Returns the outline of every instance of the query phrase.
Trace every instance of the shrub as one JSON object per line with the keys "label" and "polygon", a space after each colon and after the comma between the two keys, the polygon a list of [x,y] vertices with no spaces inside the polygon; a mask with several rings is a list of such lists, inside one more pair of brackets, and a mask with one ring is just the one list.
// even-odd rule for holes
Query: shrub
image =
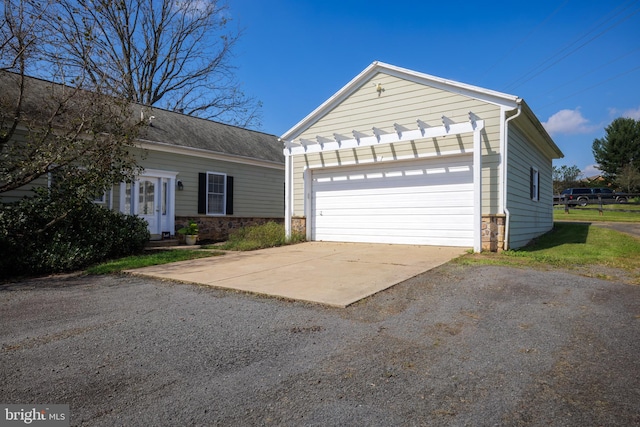
{"label": "shrub", "polygon": [[0,277],[43,274],[76,270],[107,259],[129,255],[141,251],[149,238],[146,221],[140,218],[110,211],[88,200],[64,201],[55,200],[43,191],[35,196],[10,205],[0,205]]}
{"label": "shrub", "polygon": [[279,224],[275,222],[271,221],[264,224],[240,228],[230,234],[228,242],[219,248],[224,249],[246,251],[279,246],[294,243],[298,243],[304,241],[304,236],[297,233],[293,233],[289,242],[285,237],[285,229],[283,224]]}

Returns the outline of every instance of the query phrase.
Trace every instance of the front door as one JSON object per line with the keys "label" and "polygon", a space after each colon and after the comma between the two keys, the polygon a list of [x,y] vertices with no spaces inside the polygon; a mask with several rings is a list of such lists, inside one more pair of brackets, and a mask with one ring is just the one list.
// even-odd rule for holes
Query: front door
{"label": "front door", "polygon": [[160,193],[159,178],[146,177],[140,179],[137,184],[138,202],[137,210],[136,214],[147,221],[149,225],[149,231],[152,236],[161,235],[161,231],[159,227],[162,219],[161,207],[162,203],[162,196]]}
{"label": "front door", "polygon": [[134,214],[148,221],[148,228],[152,239],[160,239],[164,233],[174,234],[175,214],[175,191],[176,173],[160,171],[147,171],[133,183],[123,184],[121,204],[121,210],[126,213]]}

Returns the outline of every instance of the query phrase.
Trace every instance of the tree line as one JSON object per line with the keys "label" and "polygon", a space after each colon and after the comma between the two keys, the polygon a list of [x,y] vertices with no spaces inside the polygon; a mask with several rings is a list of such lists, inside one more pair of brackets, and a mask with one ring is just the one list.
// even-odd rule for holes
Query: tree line
{"label": "tree line", "polygon": [[582,173],[577,166],[567,166],[553,167],[553,187],[554,194],[560,193],[563,189],[572,187],[595,186],[599,187],[608,186],[625,193],[635,193],[640,192],[640,121],[632,118],[616,118],[605,129],[605,136],[595,139],[592,144],[592,152],[602,174],[602,180],[589,185],[579,181]]}

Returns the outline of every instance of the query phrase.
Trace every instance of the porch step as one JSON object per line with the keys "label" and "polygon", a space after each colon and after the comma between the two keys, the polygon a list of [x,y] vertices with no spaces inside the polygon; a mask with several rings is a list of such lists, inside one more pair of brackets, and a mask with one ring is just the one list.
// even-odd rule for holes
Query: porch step
{"label": "porch step", "polygon": [[178,246],[179,244],[179,240],[175,238],[170,238],[172,239],[156,240],[151,240],[145,245],[145,249],[161,248],[165,247],[169,247]]}

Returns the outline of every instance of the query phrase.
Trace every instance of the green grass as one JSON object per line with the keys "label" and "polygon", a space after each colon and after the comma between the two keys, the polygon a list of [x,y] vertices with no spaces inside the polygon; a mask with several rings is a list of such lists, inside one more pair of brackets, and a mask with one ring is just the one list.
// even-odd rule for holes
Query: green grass
{"label": "green grass", "polygon": [[297,243],[305,240],[303,235],[294,233],[288,242],[285,238],[284,225],[270,222],[263,225],[241,228],[231,235],[228,242],[221,245],[204,245],[198,250],[177,249],[163,250],[155,252],[150,252],[140,255],[126,257],[102,263],[86,269],[85,273],[94,275],[116,273],[125,270],[207,257],[223,255],[224,252],[211,251],[210,249],[246,251]]}
{"label": "green grass", "polygon": [[480,264],[531,267],[539,267],[550,266],[574,270],[580,268],[585,274],[602,277],[612,274],[610,269],[617,269],[624,270],[632,283],[640,284],[640,240],[616,231],[580,223],[555,223],[553,230],[540,237],[524,248],[496,253],[471,254],[458,258],[456,262],[463,264]]}
{"label": "green grass", "polygon": [[223,255],[223,252],[218,252],[198,250],[190,250],[175,249],[171,250],[166,250],[150,252],[140,255],[126,257],[102,263],[91,267],[85,270],[85,273],[95,275],[116,273],[124,270],[140,268],[144,267],[200,258]]}
{"label": "green grass", "polygon": [[602,216],[595,205],[584,208],[578,207],[569,209],[569,214],[565,213],[564,207],[558,205],[554,209],[554,220],[559,221],[573,220],[580,221],[588,221],[592,222],[597,221],[626,222],[640,222],[640,206],[636,205],[631,205],[620,204],[616,205],[603,205],[603,212]]}
{"label": "green grass", "polygon": [[288,242],[286,239],[284,225],[273,222],[265,223],[267,224],[245,227],[237,230],[230,235],[228,241],[221,245],[203,246],[207,248],[240,251],[248,251],[297,243],[304,241],[304,236],[296,233],[292,233],[292,237]]}

